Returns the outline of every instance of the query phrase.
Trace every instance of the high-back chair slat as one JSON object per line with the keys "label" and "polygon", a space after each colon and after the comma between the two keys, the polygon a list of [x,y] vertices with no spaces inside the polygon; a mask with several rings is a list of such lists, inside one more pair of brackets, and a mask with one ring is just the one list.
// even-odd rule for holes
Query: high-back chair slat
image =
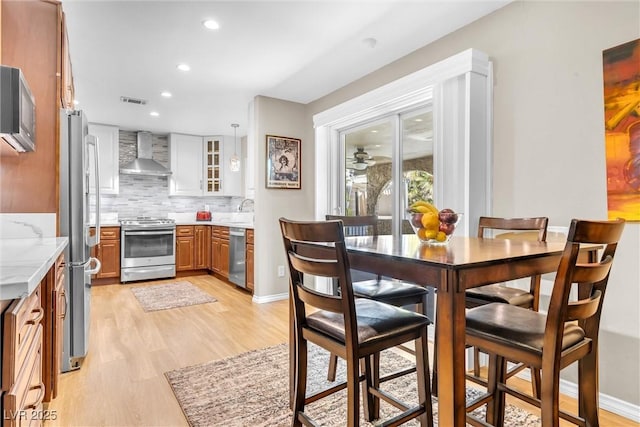
{"label": "high-back chair slat", "polygon": [[[489,378],[486,396],[481,396],[482,401],[488,401],[486,421],[493,425],[503,426],[506,393],[540,407],[543,427],[558,427],[560,417],[575,424],[594,426],[598,425],[598,338],[601,315],[608,282],[619,239],[624,229],[624,219],[609,221],[572,220],[565,246],[558,266],[547,313],[543,314],[511,305],[494,303],[468,310],[466,317],[467,325],[467,343],[481,348],[490,354]],[[540,370],[542,374],[539,399],[527,396],[506,384],[506,360],[521,361]],[[560,370],[578,361],[578,414],[570,414],[560,410],[559,397],[559,382]],[[604,246],[599,256],[595,255],[597,245]],[[572,295],[572,290],[577,287],[577,301]],[[588,250],[591,254],[585,258],[583,250]]]}
{"label": "high-back chair slat", "polygon": [[[542,277],[537,275],[530,278],[529,289],[525,290],[507,284],[499,283],[468,289],[465,294],[466,298],[466,307],[471,308],[496,302],[514,305],[537,311],[539,307],[540,281]],[[478,222],[478,237],[515,240],[529,240],[542,242],[546,241],[548,222],[548,217],[507,218],[481,216]],[[480,376],[480,349],[474,347],[473,374],[466,375],[468,379],[481,385],[486,385],[486,380]],[[540,373],[532,367],[531,372],[531,378],[533,393],[539,395]],[[510,368],[508,374],[509,378],[527,367],[523,364],[518,364]],[[437,376],[437,372],[434,368],[434,376]],[[436,395],[438,390],[434,385]]]}
{"label": "high-back chair slat", "polygon": [[[364,377],[363,394],[364,412],[367,420],[371,421],[379,417],[381,398],[405,410],[389,425],[395,425],[416,417],[422,426],[432,426],[433,419],[430,393],[427,342],[427,327],[430,322],[425,316],[375,301],[355,300],[349,270],[349,260],[344,241],[343,225],[341,221],[298,222],[280,218],[280,225],[290,273],[290,292],[292,297],[293,343],[295,352],[293,372],[295,381],[292,426],[313,424],[304,410],[305,405],[347,387],[347,417],[343,425],[357,426],[359,422],[359,401],[360,369]],[[416,368],[418,383],[418,405],[411,408],[406,404],[378,390],[381,383],[397,377],[397,373],[381,378],[379,372],[381,351],[408,341],[415,341],[416,351]],[[308,340],[345,359],[347,363],[347,382],[307,397],[306,388]],[[336,295],[324,293],[313,288],[312,277],[336,278],[341,291]]]}
{"label": "high-back chair slat", "polygon": [[[350,270],[354,295],[358,298],[363,298],[386,303],[397,306],[415,306],[417,311],[426,315],[427,309],[427,296],[429,292],[425,287],[397,280],[392,280],[372,273],[368,273],[355,270]],[[378,219],[377,215],[352,216],[326,215],[325,219],[329,221],[338,220],[342,223],[345,236],[370,236],[374,237],[378,235]],[[334,382],[337,368],[337,355],[331,355],[327,378]],[[412,353],[410,348],[402,346],[400,348]],[[339,292],[337,286],[335,292]]]}

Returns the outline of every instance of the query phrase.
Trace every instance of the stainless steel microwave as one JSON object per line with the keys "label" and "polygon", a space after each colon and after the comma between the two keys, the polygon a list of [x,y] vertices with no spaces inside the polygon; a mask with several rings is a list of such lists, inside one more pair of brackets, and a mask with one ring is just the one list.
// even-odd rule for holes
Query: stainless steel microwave
{"label": "stainless steel microwave", "polygon": [[16,150],[20,152],[31,151],[35,151],[36,136],[35,127],[35,100],[23,74],[19,68],[4,66],[0,66],[0,136],[12,146]]}

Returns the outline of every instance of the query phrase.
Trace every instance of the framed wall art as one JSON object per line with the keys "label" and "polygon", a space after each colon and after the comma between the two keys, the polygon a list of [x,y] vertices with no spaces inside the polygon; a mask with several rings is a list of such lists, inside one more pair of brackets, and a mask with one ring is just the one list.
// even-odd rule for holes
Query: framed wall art
{"label": "framed wall art", "polygon": [[266,175],[266,187],[280,189],[301,189],[301,139],[270,135],[266,135]]}
{"label": "framed wall art", "polygon": [[640,38],[603,51],[604,105],[607,183],[608,218],[613,219],[619,217],[636,222],[640,221]]}

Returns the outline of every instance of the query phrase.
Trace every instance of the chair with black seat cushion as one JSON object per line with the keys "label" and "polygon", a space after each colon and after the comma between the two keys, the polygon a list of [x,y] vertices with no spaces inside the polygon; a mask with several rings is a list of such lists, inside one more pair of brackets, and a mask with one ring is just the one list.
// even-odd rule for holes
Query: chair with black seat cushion
{"label": "chair with black seat cushion", "polygon": [[[531,277],[529,290],[524,290],[499,284],[492,284],[466,290],[466,307],[471,308],[493,302],[500,302],[532,309],[537,312],[539,301],[540,275]],[[529,239],[544,242],[546,238],[548,223],[548,217],[520,218],[480,217],[478,225],[478,238],[487,238],[486,232],[508,232],[506,233],[494,234],[493,238],[516,239],[520,240]]]}
{"label": "chair with black seat cushion", "polygon": [[[525,290],[503,284],[492,284],[470,289],[465,292],[465,299],[466,309],[495,302],[505,303],[538,311],[540,286],[540,275],[531,276],[529,289]],[[536,240],[542,242],[546,241],[548,222],[548,217],[516,218],[480,217],[478,225],[478,237],[487,238],[489,233],[493,233],[493,238],[524,240]],[[477,346],[474,350],[474,375],[467,378],[484,385],[484,381],[479,378],[480,373],[479,356],[480,352]],[[533,393],[538,395],[540,376],[538,371],[532,369],[531,374]],[[509,370],[508,377],[514,376],[526,366],[519,364]]]}
{"label": "chair with black seat cushion", "polygon": [[[525,290],[503,284],[492,284],[469,289],[465,293],[465,304],[467,309],[496,302],[509,304],[537,311],[539,306],[540,276],[536,275],[530,278],[530,284],[529,289]],[[548,221],[548,217],[516,218],[484,217],[479,217],[477,237],[482,238],[494,238],[524,240],[535,240],[543,242],[546,240]],[[467,379],[485,386],[487,381],[480,377],[480,366],[479,362],[480,348],[474,347],[474,364],[473,375],[467,375]],[[531,376],[533,393],[539,395],[540,372],[532,368]],[[511,377],[526,367],[522,364],[518,364],[509,370],[507,377]],[[437,396],[437,370],[435,366],[437,362],[434,357],[434,367],[433,372],[434,380],[433,389]]]}
{"label": "chair with black seat cushion", "polygon": [[[428,290],[424,287],[401,281],[382,277],[374,274],[351,269],[353,293],[356,298],[365,298],[401,307],[412,305],[416,305],[416,311],[426,315]],[[362,216],[348,216],[326,215],[325,220],[338,220],[342,221],[345,236],[378,236],[378,217],[374,215]],[[337,367],[337,356],[332,353],[327,377],[329,381],[334,381]],[[406,347],[402,346],[401,348],[410,352],[412,351]]]}
{"label": "chair with black seat cushion", "polygon": [[[598,336],[601,314],[610,271],[620,237],[624,227],[624,220],[604,221],[574,220],[571,223],[563,253],[558,267],[547,314],[508,304],[493,303],[468,310],[466,316],[466,344],[481,348],[489,354],[489,373],[487,393],[467,405],[468,412],[487,403],[486,422],[498,426],[504,425],[505,393],[514,396],[540,408],[542,427],[558,427],[560,417],[578,425],[598,426]],[[515,360],[541,370],[541,386],[539,399],[516,390],[506,384],[506,371],[507,361]],[[561,370],[578,361],[578,396],[579,410],[577,416],[559,410],[559,378]],[[586,262],[580,251],[587,244],[604,246],[599,256],[588,256]],[[570,300],[571,288],[577,289],[577,300]]]}
{"label": "chair with black seat cushion", "polygon": [[[379,417],[379,403],[380,398],[402,408],[403,412],[382,425],[397,425],[418,417],[421,425],[432,426],[433,420],[429,379],[427,340],[427,328],[430,322],[426,316],[398,307],[368,299],[354,298],[342,221],[298,222],[281,218],[280,223],[290,274],[290,288],[294,329],[295,363],[294,371],[295,385],[293,403],[294,409],[292,425],[314,425],[304,411],[305,405],[347,387],[347,418],[343,425],[354,426],[359,425],[359,398],[360,368],[364,373],[363,398],[366,419],[371,421]],[[385,393],[378,391],[379,384],[398,376],[393,375],[383,378],[379,377],[380,351],[411,341],[415,341],[418,402],[416,406],[410,407]],[[347,383],[340,384],[310,396],[306,396],[307,370],[307,344],[308,340],[345,359],[347,363]],[[319,292],[304,284],[312,277],[336,278],[341,291],[336,295]]]}

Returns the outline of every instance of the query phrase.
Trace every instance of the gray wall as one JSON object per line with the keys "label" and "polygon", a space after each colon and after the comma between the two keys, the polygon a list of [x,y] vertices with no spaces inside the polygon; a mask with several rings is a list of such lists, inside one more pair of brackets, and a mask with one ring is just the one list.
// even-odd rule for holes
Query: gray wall
{"label": "gray wall", "polygon": [[[300,219],[313,219],[314,156],[312,122],[305,115],[305,105],[266,97],[259,96],[254,99],[255,133],[256,148],[255,153],[255,215],[254,223],[256,231],[254,242],[256,255],[254,262],[255,271],[254,276],[255,285],[254,294],[258,299],[275,295],[285,295],[288,291],[288,275],[277,277],[277,265],[287,266],[278,221],[280,217]],[[266,189],[266,135],[275,135],[301,139],[301,190]]]}
{"label": "gray wall", "polygon": [[[304,140],[303,153],[312,151],[312,119],[313,115],[469,48],[479,49],[489,55],[494,64],[494,121],[493,214],[500,216],[548,216],[552,225],[568,226],[572,218],[607,218],[603,108],[602,51],[640,37],[640,3],[636,1],[517,1],[338,90],[306,106],[306,118],[294,117],[299,135],[305,132],[300,126],[307,126],[308,141]],[[600,374],[601,392],[634,405],[640,405],[640,286],[640,224],[628,223],[618,249],[618,254],[612,273],[602,320],[601,370]],[[263,190],[258,176],[256,183],[256,204],[258,211],[287,204],[290,212],[299,218],[312,217],[313,183],[306,168],[303,188],[290,203],[277,192]],[[282,244],[276,233],[276,215],[270,215],[269,220],[257,225],[256,243],[264,229],[270,241],[263,241],[257,250],[275,253],[282,252]],[[273,293],[286,291],[286,283],[278,283]],[[263,141],[258,138],[256,151],[260,153]],[[277,123],[275,110],[268,123]],[[305,155],[303,163],[307,167],[312,161]],[[270,131],[281,133],[285,131],[273,126]],[[260,268],[270,271],[274,266]],[[575,373],[567,377],[574,381]],[[258,119],[258,128],[264,124]]]}

